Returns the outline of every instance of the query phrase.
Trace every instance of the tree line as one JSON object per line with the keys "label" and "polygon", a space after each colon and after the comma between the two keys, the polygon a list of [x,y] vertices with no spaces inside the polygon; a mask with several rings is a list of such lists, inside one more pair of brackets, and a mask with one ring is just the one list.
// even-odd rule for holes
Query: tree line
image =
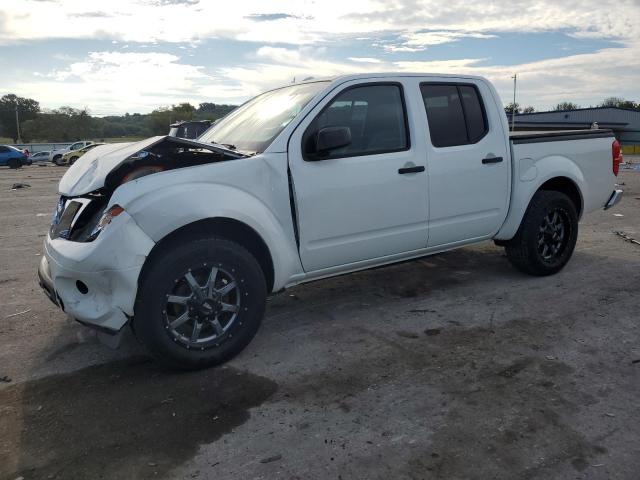
{"label": "tree line", "polygon": [[[600,103],[595,106],[598,107],[613,107],[629,109],[640,111],[640,103],[618,97],[608,97]],[[522,107],[516,102],[515,104],[512,102],[505,106],[504,111],[509,115],[515,111],[516,114],[522,114],[533,113],[537,110],[532,106]],[[550,111],[560,111],[575,110],[583,108],[592,108],[592,106],[584,107],[572,102],[560,102]]]}
{"label": "tree line", "polygon": [[0,97],[0,137],[12,138],[14,143],[18,143],[18,120],[20,131],[20,140],[24,142],[70,142],[85,139],[99,139],[119,137],[145,137],[168,134],[170,123],[183,120],[217,120],[236,108],[236,105],[218,104],[208,102],[200,103],[197,108],[189,103],[184,103],[158,108],[147,114],[134,113],[115,116],[96,117],[91,115],[89,110],[64,107],[52,110],[42,110],[38,102],[33,99],[20,97],[14,94],[8,94]]}
{"label": "tree line", "polygon": [[[20,97],[14,94],[8,94],[0,97],[0,137],[12,138],[15,144],[18,140],[18,121],[20,130],[20,139],[24,142],[70,142],[85,139],[99,139],[119,137],[145,137],[168,134],[170,123],[182,120],[217,120],[237,107],[233,105],[205,102],[196,107],[187,102],[158,108],[147,114],[138,113],[100,117],[92,116],[87,109],[76,109],[67,106],[45,112],[40,107],[39,102],[33,99]],[[640,111],[640,103],[617,97],[609,97],[596,106],[626,108]],[[510,103],[504,107],[507,114],[534,113],[536,108],[530,106],[523,107],[517,103]],[[571,102],[562,102],[553,107],[555,111],[573,110],[581,108],[578,104]]]}

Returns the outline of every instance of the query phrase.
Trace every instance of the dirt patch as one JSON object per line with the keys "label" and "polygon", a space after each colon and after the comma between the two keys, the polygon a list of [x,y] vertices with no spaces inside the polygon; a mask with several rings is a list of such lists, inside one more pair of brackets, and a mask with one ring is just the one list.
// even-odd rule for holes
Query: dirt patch
{"label": "dirt patch", "polygon": [[[376,356],[343,363],[339,370],[307,376],[292,384],[283,384],[280,390],[290,401],[310,403],[318,407],[344,410],[345,399],[357,406],[358,399],[372,390],[381,397],[394,390],[397,383],[429,385],[440,400],[424,399],[424,406],[411,406],[421,414],[412,420],[416,423],[428,422],[434,429],[426,450],[415,449],[408,459],[405,471],[396,478],[543,478],[560,467],[578,471],[600,461],[599,457],[607,451],[596,438],[588,439],[574,427],[577,413],[597,402],[594,397],[576,386],[577,375],[573,366],[540,354],[540,350],[552,348],[555,342],[567,341],[558,332],[567,326],[568,321],[562,326],[553,322],[542,323],[538,318],[522,318],[508,322],[495,331],[484,328],[450,328],[434,336],[417,338],[400,335],[398,339],[375,335],[382,345]],[[546,331],[556,329],[556,335],[548,336]],[[348,411],[357,411],[359,407],[350,407]]]}
{"label": "dirt patch", "polygon": [[146,359],[118,362],[83,369],[70,374],[54,376],[0,389],[1,418],[0,427],[0,478],[10,480],[20,476],[30,479],[73,478],[121,479],[126,478],[157,478],[196,454],[200,444],[213,442],[250,419],[249,409],[259,406],[277,391],[277,385],[271,380],[231,368],[211,369],[205,372],[175,374],[164,371]]}

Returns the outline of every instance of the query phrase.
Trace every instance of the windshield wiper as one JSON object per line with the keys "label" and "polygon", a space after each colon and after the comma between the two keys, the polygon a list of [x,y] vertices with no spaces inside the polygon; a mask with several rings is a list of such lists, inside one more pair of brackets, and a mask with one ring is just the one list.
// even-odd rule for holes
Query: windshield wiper
{"label": "windshield wiper", "polygon": [[237,150],[237,148],[235,145],[231,144],[219,143],[214,140],[207,142],[208,143],[216,145],[221,145],[225,147],[230,150]]}

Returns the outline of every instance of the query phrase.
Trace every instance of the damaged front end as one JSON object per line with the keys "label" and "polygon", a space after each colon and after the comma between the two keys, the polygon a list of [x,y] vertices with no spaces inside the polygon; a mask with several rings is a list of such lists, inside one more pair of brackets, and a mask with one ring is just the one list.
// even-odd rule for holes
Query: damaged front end
{"label": "damaged front end", "polygon": [[242,158],[246,155],[221,146],[173,137],[156,137],[136,143],[103,145],[90,151],[70,168],[61,180],[59,190],[61,195],[52,215],[51,226],[44,247],[44,254],[39,270],[39,281],[48,297],[71,317],[83,324],[98,330],[105,343],[115,346],[119,343],[123,327],[133,315],[138,277],[147,256],[155,244],[123,207],[112,202],[113,194],[120,185],[137,180],[145,176],[182,168]]}
{"label": "damaged front end", "polygon": [[61,238],[72,241],[89,242],[95,239],[114,212],[108,212],[109,201],[114,191],[121,185],[149,175],[177,169],[243,158],[250,156],[222,146],[168,136],[151,138],[143,141],[130,144],[115,144],[98,147],[89,152],[69,169],[60,182],[60,198],[52,218],[50,234],[52,238]]}

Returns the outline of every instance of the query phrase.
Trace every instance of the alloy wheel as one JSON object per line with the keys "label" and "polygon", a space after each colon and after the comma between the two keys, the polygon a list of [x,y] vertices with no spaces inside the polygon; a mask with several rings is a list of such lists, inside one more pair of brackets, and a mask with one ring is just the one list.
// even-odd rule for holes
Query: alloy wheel
{"label": "alloy wheel", "polygon": [[166,296],[166,301],[163,313],[166,330],[173,340],[189,349],[194,348],[203,350],[208,347],[217,346],[226,338],[231,336],[230,329],[237,322],[241,306],[241,299],[240,282],[236,277],[234,270],[228,271],[222,268],[221,264],[217,265],[211,265],[203,264],[201,268],[188,270],[185,274],[175,280],[173,288]]}
{"label": "alloy wheel", "polygon": [[562,255],[566,246],[569,235],[570,225],[567,213],[562,208],[556,208],[550,212],[545,216],[539,229],[537,240],[537,250],[544,262],[552,262]]}

